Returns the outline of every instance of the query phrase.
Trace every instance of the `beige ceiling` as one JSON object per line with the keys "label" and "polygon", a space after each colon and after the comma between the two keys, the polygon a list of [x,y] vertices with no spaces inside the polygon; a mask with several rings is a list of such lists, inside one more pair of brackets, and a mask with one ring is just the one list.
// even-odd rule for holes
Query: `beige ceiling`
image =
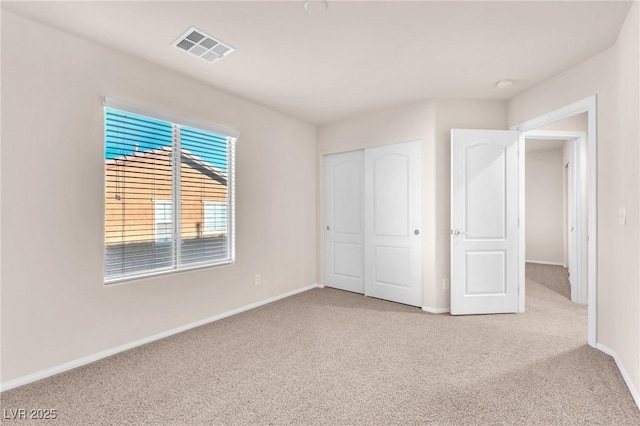
{"label": "beige ceiling", "polygon": [[[327,12],[317,16],[305,14],[302,1],[270,2],[219,1],[69,2],[2,2],[2,8],[163,65],[190,77],[312,123],[322,124],[351,115],[393,104],[426,98],[468,98],[507,99],[613,45],[629,7],[629,2],[605,1],[498,2],[368,1],[330,1]],[[216,64],[208,64],[169,45],[192,24],[237,48],[235,53]],[[497,90],[494,83],[503,78],[513,79],[516,83],[509,89]]]}

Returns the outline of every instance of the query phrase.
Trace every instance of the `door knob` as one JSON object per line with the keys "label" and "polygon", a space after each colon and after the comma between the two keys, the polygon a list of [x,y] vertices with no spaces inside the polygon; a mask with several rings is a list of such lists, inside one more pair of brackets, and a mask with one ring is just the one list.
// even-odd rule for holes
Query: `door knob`
{"label": "door knob", "polygon": [[415,231],[414,229],[414,234],[417,235],[419,235],[420,232],[417,228]]}
{"label": "door knob", "polygon": [[328,230],[330,230],[330,226],[326,226],[326,230],[330,231]]}
{"label": "door knob", "polygon": [[457,229],[456,228],[453,232],[453,235],[457,236],[461,235],[465,235],[465,236],[469,234],[466,232],[462,232]]}

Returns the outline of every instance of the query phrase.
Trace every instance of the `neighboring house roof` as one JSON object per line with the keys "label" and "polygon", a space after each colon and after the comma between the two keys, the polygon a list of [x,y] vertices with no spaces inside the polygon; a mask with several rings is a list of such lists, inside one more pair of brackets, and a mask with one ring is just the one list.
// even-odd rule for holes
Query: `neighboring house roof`
{"label": "neighboring house roof", "polygon": [[[187,150],[181,150],[181,163],[187,165],[223,185],[227,185],[226,173],[225,173],[203,161],[199,157],[192,154]],[[154,149],[147,151],[137,151],[130,155],[125,155],[110,159],[105,159],[105,164],[110,165],[122,165],[122,162],[131,161],[141,158],[146,158],[151,159],[158,156],[166,156],[170,155],[172,148],[170,147],[163,147],[158,149]]]}

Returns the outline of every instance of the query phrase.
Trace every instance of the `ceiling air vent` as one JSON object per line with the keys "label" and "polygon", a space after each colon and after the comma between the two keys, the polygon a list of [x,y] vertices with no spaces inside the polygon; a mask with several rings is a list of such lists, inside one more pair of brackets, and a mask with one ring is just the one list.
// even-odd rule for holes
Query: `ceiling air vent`
{"label": "ceiling air vent", "polygon": [[174,42],[172,46],[189,53],[197,57],[210,63],[218,62],[221,58],[234,52],[235,48],[217,39],[194,27],[191,27]]}

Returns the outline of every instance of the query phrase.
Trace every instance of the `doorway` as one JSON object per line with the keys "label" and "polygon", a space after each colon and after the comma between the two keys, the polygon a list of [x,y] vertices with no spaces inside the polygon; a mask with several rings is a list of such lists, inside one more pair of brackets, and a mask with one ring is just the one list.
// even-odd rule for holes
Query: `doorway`
{"label": "doorway", "polygon": [[[583,252],[581,256],[579,250],[586,242],[586,195],[584,174],[586,170],[584,151],[586,133],[576,131],[538,130],[534,132],[528,132],[525,141],[525,228],[525,254],[526,270],[532,272],[547,273],[548,284],[552,290],[566,297],[575,303],[587,304],[587,270]],[[586,131],[586,113],[569,120],[562,120],[549,126],[555,128],[581,128],[583,123]]]}
{"label": "doorway", "polygon": [[[520,132],[519,150],[523,153],[527,139],[547,136],[560,138],[568,136],[559,134],[563,131],[547,131],[563,121],[586,113],[586,132],[573,133],[575,162],[576,166],[581,164],[585,166],[580,170],[575,169],[573,184],[578,189],[574,189],[573,209],[576,213],[574,229],[576,233],[574,240],[576,245],[575,254],[569,264],[575,272],[571,279],[577,283],[577,295],[578,303],[588,303],[588,319],[587,332],[589,345],[595,348],[597,340],[597,169],[596,96],[583,100],[543,115],[515,126],[511,129]],[[520,227],[520,271],[519,275],[520,301],[519,311],[523,313],[525,304],[525,261],[526,257],[525,240],[525,227]],[[525,193],[525,156],[520,157],[520,193]],[[520,222],[526,223],[525,197],[520,197]]]}
{"label": "doorway", "polygon": [[[574,206],[574,210],[582,212],[577,218],[583,221],[578,225],[576,259],[574,263],[578,282],[586,284],[588,328],[588,344],[595,347],[597,340],[597,295],[596,291],[597,265],[597,170],[596,97],[594,96],[514,126],[510,131],[452,129],[451,187],[451,314],[456,315],[491,313],[525,312],[525,234],[526,224],[525,201],[525,142],[527,138],[567,138],[550,135],[541,129],[565,119],[586,113],[587,129],[577,149],[585,158],[586,169],[576,175],[582,179],[585,198],[578,197],[577,201],[583,200],[585,207]],[[471,231],[474,223],[483,225]]]}

